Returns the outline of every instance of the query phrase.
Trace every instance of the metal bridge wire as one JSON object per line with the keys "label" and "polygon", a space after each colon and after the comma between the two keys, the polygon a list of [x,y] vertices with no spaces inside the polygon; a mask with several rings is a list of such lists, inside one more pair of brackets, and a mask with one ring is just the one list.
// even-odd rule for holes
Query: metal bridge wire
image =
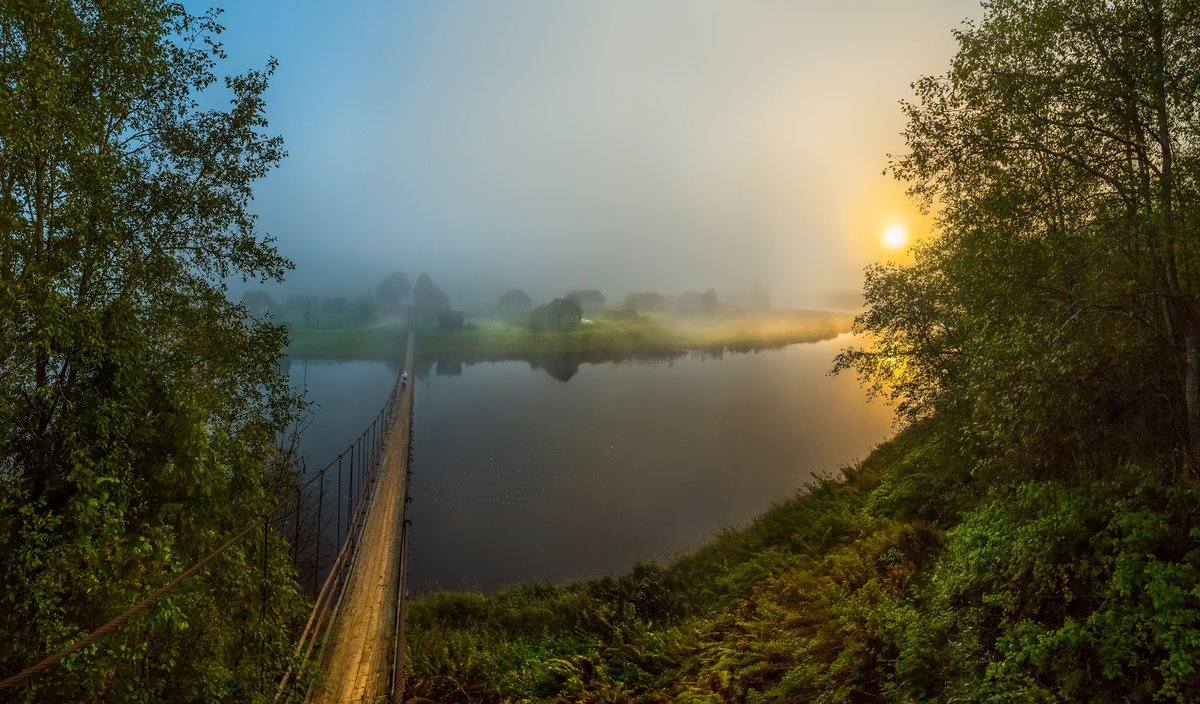
{"label": "metal bridge wire", "polygon": [[[214,559],[239,542],[260,526],[265,526],[279,511],[301,495],[336,462],[342,460],[340,455],[314,476],[289,493],[272,508],[167,583],[144,597],[124,612],[66,647],[0,682],[0,692],[29,680],[47,670],[65,658],[89,646],[115,631],[132,619],[150,610],[164,597],[196,574]],[[393,417],[397,393],[400,389],[399,374],[387,401],[376,418]]]}

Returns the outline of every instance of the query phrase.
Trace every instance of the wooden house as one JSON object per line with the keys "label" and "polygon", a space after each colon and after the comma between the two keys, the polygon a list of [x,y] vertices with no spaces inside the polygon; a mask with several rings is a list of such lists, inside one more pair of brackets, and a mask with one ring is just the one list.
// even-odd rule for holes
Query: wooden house
{"label": "wooden house", "polygon": [[581,322],[583,313],[579,305],[568,299],[557,298],[545,307],[545,318],[547,324],[560,326],[577,324]]}
{"label": "wooden house", "polygon": [[532,299],[520,289],[511,289],[500,297],[497,307],[501,315],[517,317],[528,315],[532,308]]}

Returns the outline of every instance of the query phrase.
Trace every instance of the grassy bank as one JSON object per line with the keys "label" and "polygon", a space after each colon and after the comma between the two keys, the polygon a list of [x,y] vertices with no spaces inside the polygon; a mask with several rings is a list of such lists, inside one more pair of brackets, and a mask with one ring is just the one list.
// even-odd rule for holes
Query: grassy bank
{"label": "grassy bank", "polygon": [[382,325],[359,328],[313,330],[293,330],[287,354],[295,358],[350,360],[359,359],[398,361],[403,359],[407,332],[406,328],[397,322]]}
{"label": "grassy bank", "polygon": [[464,592],[435,593],[412,601],[408,612],[409,695],[437,701],[510,702],[926,702],[959,701],[1062,702],[1195,701],[1200,687],[1200,521],[1194,510],[1200,484],[1133,465],[1113,466],[1102,481],[1044,477],[1013,482],[985,482],[974,461],[960,454],[951,435],[927,423],[882,446],[862,463],[773,508],[757,520],[668,565],[640,564],[626,576],[561,585],[527,584],[490,595]]}
{"label": "grassy bank", "polygon": [[[471,318],[462,330],[446,331],[433,326],[421,326],[419,333],[418,354],[424,357],[453,357],[466,360],[528,359],[547,356],[578,355],[594,358],[679,355],[691,350],[744,351],[828,339],[848,330],[852,319],[849,314],[799,311],[712,319],[673,319],[662,317],[643,317],[636,320],[597,319],[593,324],[548,328],[490,318]],[[354,328],[323,330],[293,330],[288,354],[294,357],[337,359],[395,359],[402,353],[405,330],[400,322]]]}

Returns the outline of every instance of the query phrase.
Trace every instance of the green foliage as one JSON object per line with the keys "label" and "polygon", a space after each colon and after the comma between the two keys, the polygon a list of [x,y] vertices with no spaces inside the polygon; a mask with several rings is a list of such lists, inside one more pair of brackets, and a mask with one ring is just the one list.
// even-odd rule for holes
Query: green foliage
{"label": "green foliage", "polygon": [[478,594],[436,593],[410,604],[407,642],[411,692],[438,701],[482,701],[517,700],[618,702],[636,698],[646,701],[668,701],[657,697],[658,674],[670,661],[671,643],[653,628],[669,622],[677,608],[669,575],[660,566],[638,565],[628,577],[557,587],[544,584],[530,584],[489,597]]}
{"label": "green foliage", "polygon": [[[262,513],[292,482],[290,468],[271,463],[275,439],[296,408],[275,363],[286,340],[283,329],[250,319],[226,297],[227,277],[277,279],[291,266],[257,230],[249,206],[252,183],[283,157],[281,139],[264,134],[262,95],[274,66],[228,78],[219,90],[213,70],[221,57],[215,13],[191,17],[177,4],[152,0],[119,0],[97,4],[18,0],[0,5],[0,311],[0,536],[0,671],[11,674],[71,642],[120,613]],[[302,605],[283,544],[273,539],[265,549],[272,599],[264,610],[261,599],[262,545],[242,545],[143,617],[8,695],[19,701],[143,701],[252,700],[260,688],[260,667],[275,674],[290,657],[286,630]],[[208,88],[228,97],[227,110],[201,110],[195,96]]]}
{"label": "green foliage", "polygon": [[421,321],[428,324],[437,322],[437,312],[450,309],[450,302],[448,296],[437,287],[427,273],[421,273],[411,289],[411,295],[414,306]]}
{"label": "green foliage", "polygon": [[867,272],[866,297],[869,308],[856,322],[857,331],[871,335],[869,347],[846,350],[836,368],[855,369],[874,391],[891,396],[909,418],[944,410],[961,421],[964,440],[991,458],[994,471],[1031,473],[1089,464],[1075,461],[1086,455],[1140,454],[1164,445],[1190,453],[1200,445],[1200,290],[1194,232],[1200,210],[1197,97],[1190,87],[1200,80],[1199,12],[1193,6],[1156,3],[1005,0],[988,4],[984,19],[957,32],[959,51],[946,75],[923,78],[915,84],[917,102],[906,105],[908,152],[894,159],[892,169],[925,204],[938,206],[937,235],[916,249],[913,266],[876,267]]}
{"label": "green foliage", "polygon": [[401,303],[407,299],[412,291],[412,286],[406,273],[402,271],[395,271],[384,278],[376,288],[375,292],[376,298],[383,308],[391,310],[397,309]]}

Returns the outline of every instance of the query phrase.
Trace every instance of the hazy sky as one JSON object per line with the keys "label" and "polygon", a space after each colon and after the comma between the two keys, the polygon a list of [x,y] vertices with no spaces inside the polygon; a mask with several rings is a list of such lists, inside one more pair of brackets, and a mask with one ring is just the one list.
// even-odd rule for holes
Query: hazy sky
{"label": "hazy sky", "polygon": [[945,71],[955,48],[950,31],[981,12],[975,0],[716,1],[706,0],[575,2],[430,2],[295,0],[187,1],[190,10],[225,6],[227,72],[263,65],[272,54],[281,64],[267,96],[271,130],[284,136],[290,157],[258,187],[255,211],[296,266],[287,288],[316,294],[361,293],[391,270],[426,271],[460,304],[523,286],[539,303],[570,288],[601,288],[611,299],[633,291],[677,292],[715,287],[724,298],[761,277],[781,305],[830,308],[858,289],[864,264],[889,255],[879,242],[888,225],[904,221],[915,233],[923,227],[899,184],[881,174],[889,153],[902,151],[900,101],[920,75]]}

